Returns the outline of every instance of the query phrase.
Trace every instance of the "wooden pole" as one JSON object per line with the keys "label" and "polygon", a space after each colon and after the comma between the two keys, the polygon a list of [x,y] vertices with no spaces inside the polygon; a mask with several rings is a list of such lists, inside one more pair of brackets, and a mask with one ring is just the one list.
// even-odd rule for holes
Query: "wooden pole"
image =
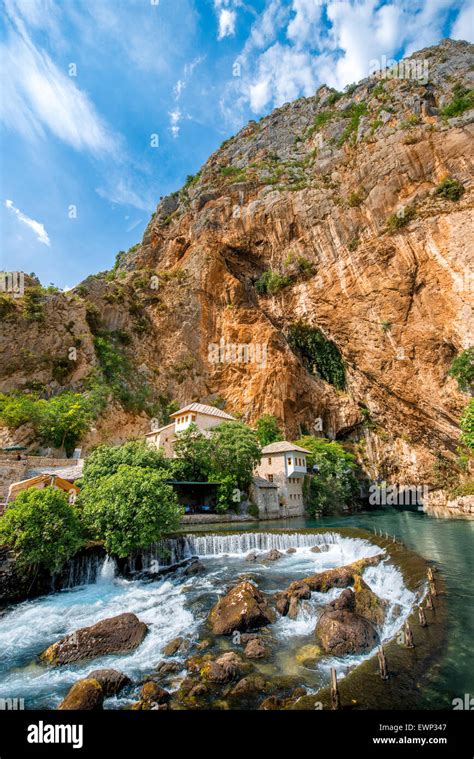
{"label": "wooden pole", "polygon": [[337,710],[340,709],[340,699],[337,682],[337,674],[335,668],[331,668],[331,705],[333,710]]}
{"label": "wooden pole", "polygon": [[421,627],[427,627],[427,622],[425,614],[423,609],[421,605],[418,608],[419,618],[419,622]]}
{"label": "wooden pole", "polygon": [[434,577],[432,568],[430,567],[429,566],[427,572],[428,580],[430,581],[434,581]]}
{"label": "wooden pole", "polygon": [[410,627],[408,621],[406,621],[405,626],[405,644],[406,648],[412,648],[416,647],[414,645],[412,632]]}
{"label": "wooden pole", "polygon": [[384,650],[382,645],[380,645],[378,653],[379,666],[381,679],[384,680],[388,680],[388,673],[387,660],[385,655]]}
{"label": "wooden pole", "polygon": [[434,580],[433,580],[429,582],[430,592],[430,594],[434,597],[438,596],[437,595],[437,591],[436,584]]}
{"label": "wooden pole", "polygon": [[428,594],[426,599],[426,603],[425,605],[426,609],[430,609],[431,610],[434,608],[433,601],[431,594]]}

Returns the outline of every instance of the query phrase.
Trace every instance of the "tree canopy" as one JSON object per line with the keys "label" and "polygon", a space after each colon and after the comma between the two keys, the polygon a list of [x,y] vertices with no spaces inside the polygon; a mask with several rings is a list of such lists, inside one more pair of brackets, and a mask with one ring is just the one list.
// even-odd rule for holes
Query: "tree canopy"
{"label": "tree canopy", "polygon": [[115,473],[121,465],[127,465],[134,467],[168,470],[171,464],[170,460],[167,460],[159,449],[149,446],[142,441],[130,441],[120,445],[100,445],[85,459],[83,474],[83,482],[86,487],[100,479]]}
{"label": "tree canopy", "polygon": [[320,512],[325,513],[339,511],[358,495],[357,482],[354,475],[356,464],[354,456],[346,451],[340,443],[323,438],[319,438],[311,436],[303,436],[295,443],[311,452],[307,456],[307,462],[309,470],[316,464],[317,470],[314,476],[305,478],[304,491],[306,503],[310,513]]}
{"label": "tree canopy", "polygon": [[107,476],[100,476],[85,485],[78,502],[81,509],[83,521],[92,538],[103,541],[106,551],[119,557],[124,557],[134,550],[147,547],[178,527],[183,513],[172,486],[165,481],[170,477],[168,471],[139,465],[119,464],[113,472]]}
{"label": "tree canopy", "polygon": [[53,487],[49,486],[42,489],[30,488],[18,494],[16,498],[7,508],[0,520],[0,544],[7,544],[13,550],[19,566],[40,565],[52,571],[56,570],[83,545],[83,534],[77,511],[68,501],[67,495]]}
{"label": "tree canopy", "polygon": [[278,421],[273,415],[264,415],[258,419],[256,425],[256,434],[259,442],[263,447],[271,443],[283,440],[283,434],[279,426]]}

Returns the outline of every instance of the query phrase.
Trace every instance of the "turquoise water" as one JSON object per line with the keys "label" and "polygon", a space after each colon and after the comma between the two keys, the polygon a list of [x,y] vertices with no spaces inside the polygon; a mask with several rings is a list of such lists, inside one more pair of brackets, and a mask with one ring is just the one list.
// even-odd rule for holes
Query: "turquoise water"
{"label": "turquoise water", "polygon": [[320,527],[356,527],[394,535],[408,547],[427,559],[433,561],[444,578],[446,585],[446,598],[448,610],[448,644],[440,663],[431,675],[429,684],[422,689],[422,708],[452,708],[452,699],[463,698],[465,693],[474,695],[474,520],[435,517],[415,510],[390,508],[376,510],[349,515],[325,517],[314,519],[299,518],[283,521],[221,525],[219,529],[254,529]]}

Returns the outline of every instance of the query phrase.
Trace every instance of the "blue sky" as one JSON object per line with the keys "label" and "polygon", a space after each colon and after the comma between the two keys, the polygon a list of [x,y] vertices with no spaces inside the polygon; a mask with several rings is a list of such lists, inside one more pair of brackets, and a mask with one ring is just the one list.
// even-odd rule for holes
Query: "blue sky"
{"label": "blue sky", "polygon": [[69,288],[91,273],[112,267],[117,252],[137,243],[160,197],[180,187],[188,174],[194,174],[212,151],[251,118],[259,119],[273,108],[302,95],[311,96],[322,82],[340,88],[365,76],[373,59],[396,58],[433,44],[446,36],[474,41],[472,0],[251,0],[2,0],[1,50],[4,85],[1,95],[1,268],[36,272],[43,283]]}

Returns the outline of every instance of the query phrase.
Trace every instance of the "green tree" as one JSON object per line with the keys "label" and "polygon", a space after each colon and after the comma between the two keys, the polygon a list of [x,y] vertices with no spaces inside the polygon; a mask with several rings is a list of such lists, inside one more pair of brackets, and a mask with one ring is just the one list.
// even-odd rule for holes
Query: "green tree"
{"label": "green tree", "polygon": [[451,364],[448,374],[457,380],[459,387],[462,391],[472,393],[474,388],[474,346],[473,346],[463,351],[455,358]]}
{"label": "green tree", "polygon": [[343,507],[356,497],[358,493],[358,486],[354,474],[356,463],[353,455],[345,451],[340,443],[323,438],[318,438],[311,436],[304,436],[295,443],[311,452],[307,456],[307,464],[310,471],[314,466],[318,467],[314,475],[305,478],[304,489],[304,496],[307,507],[311,514],[318,512],[327,513],[341,511]]}
{"label": "green tree", "polygon": [[114,473],[85,485],[78,502],[81,509],[84,523],[93,538],[102,541],[108,553],[124,558],[134,550],[147,547],[178,527],[183,513],[173,489],[167,482],[169,475],[166,470],[121,464]]}
{"label": "green tree", "polygon": [[188,428],[177,435],[177,439],[174,446],[174,450],[176,457],[174,464],[174,472],[175,478],[184,480],[197,481],[207,481],[212,467],[212,443],[210,437],[203,434],[195,424],[190,424]]}
{"label": "green tree", "polygon": [[212,471],[226,475],[230,475],[234,477],[238,487],[244,490],[249,486],[256,465],[261,459],[261,447],[255,433],[243,423],[231,421],[220,424],[212,430]]}
{"label": "green tree", "polygon": [[256,425],[256,434],[259,441],[262,446],[263,447],[271,443],[283,440],[283,434],[278,424],[278,420],[272,415],[264,415],[258,419]]}
{"label": "green tree", "polygon": [[0,418],[5,425],[11,429],[15,429],[28,422],[35,422],[37,418],[37,401],[36,397],[32,395],[6,394],[0,394]]}
{"label": "green tree", "polygon": [[474,450],[474,400],[473,398],[465,409],[460,422],[462,432],[461,439],[469,449]]}
{"label": "green tree", "polygon": [[103,478],[116,473],[121,464],[139,468],[164,470],[169,469],[170,463],[159,449],[152,447],[141,441],[130,441],[121,445],[114,446],[105,444],[97,447],[85,460],[83,474],[83,484],[87,486],[97,482]]}
{"label": "green tree", "polygon": [[45,400],[38,400],[37,405],[37,418],[36,429],[43,441],[56,447],[65,449],[66,453],[72,453],[76,442],[81,439],[88,430],[94,418],[94,412],[89,395],[76,393],[65,392]]}
{"label": "green tree", "polygon": [[21,492],[7,508],[0,520],[0,544],[6,544],[11,547],[20,566],[39,565],[52,571],[58,570],[68,558],[76,552],[84,542],[79,518],[75,507],[69,504],[66,494],[52,487],[46,487],[42,489],[30,488]]}

